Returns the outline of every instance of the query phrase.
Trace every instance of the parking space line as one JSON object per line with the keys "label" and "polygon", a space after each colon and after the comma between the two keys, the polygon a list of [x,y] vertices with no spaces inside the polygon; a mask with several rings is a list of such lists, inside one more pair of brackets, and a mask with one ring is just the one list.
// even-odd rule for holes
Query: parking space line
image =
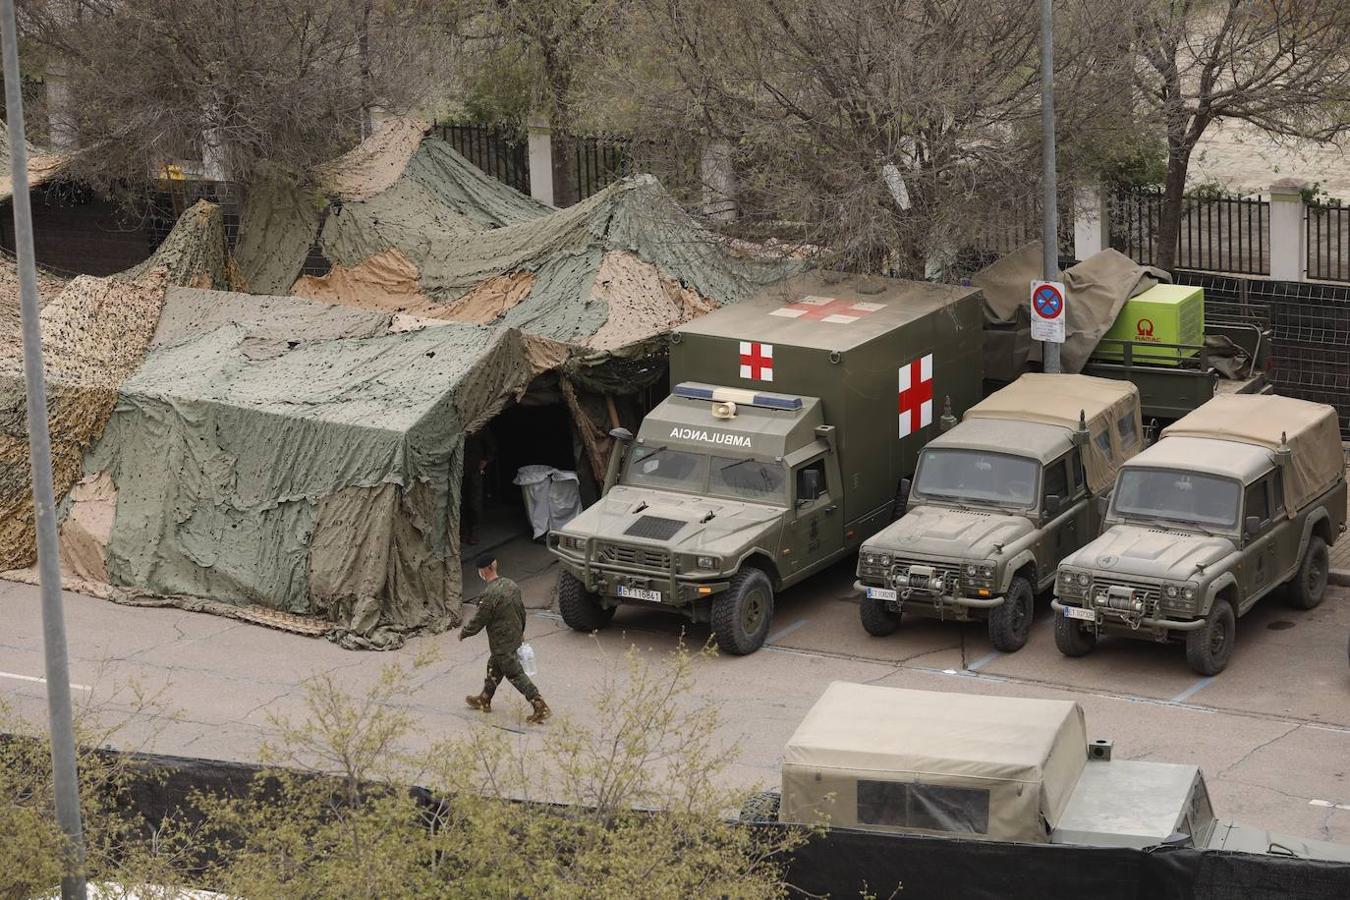
{"label": "parking space line", "polygon": [[790,634],[805,625],[810,620],[806,618],[802,618],[769,636],[766,640],[766,644],[771,644]]}
{"label": "parking space line", "polygon": [[1200,679],[1168,701],[1169,703],[1180,704],[1185,702],[1192,696],[1207,685],[1214,680],[1214,676],[1208,676]]}
{"label": "parking space line", "polygon": [[1350,811],[1350,803],[1338,803],[1327,800],[1314,799],[1309,801],[1309,805],[1325,808],[1329,808],[1339,810]]}
{"label": "parking space line", "polygon": [[[0,672],[0,677],[41,684],[45,685],[47,681],[45,677],[30,676],[5,672]],[[74,683],[70,683],[70,688],[75,690],[92,691],[92,687]]]}
{"label": "parking space line", "polygon": [[1003,655],[1000,651],[992,651],[984,656],[968,664],[965,668],[970,671],[978,671],[984,666],[995,659]]}

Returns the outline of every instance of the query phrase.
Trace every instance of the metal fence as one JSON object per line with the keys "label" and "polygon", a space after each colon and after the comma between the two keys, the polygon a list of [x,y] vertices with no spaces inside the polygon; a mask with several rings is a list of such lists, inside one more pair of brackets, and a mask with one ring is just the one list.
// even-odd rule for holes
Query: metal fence
{"label": "metal fence", "polygon": [[1180,270],[1173,273],[1177,283],[1204,287],[1206,322],[1229,324],[1253,324],[1272,330],[1271,378],[1280,394],[1330,404],[1337,410],[1343,436],[1350,438],[1350,286],[1273,281]]}
{"label": "metal fence", "polygon": [[[1260,199],[1209,193],[1187,196],[1184,201],[1178,236],[1176,266],[1184,268],[1228,273],[1266,275],[1270,273],[1270,203]],[[1159,230],[1165,198],[1161,189],[1143,188],[1115,194],[1110,201],[1112,246],[1139,262],[1150,264],[1157,258]]]}
{"label": "metal fence", "polygon": [[1307,205],[1305,215],[1306,241],[1306,270],[1309,278],[1325,280],[1350,282],[1350,206],[1314,204]]}
{"label": "metal fence", "polygon": [[516,132],[476,123],[437,123],[434,130],[437,135],[481,170],[523,193],[530,193],[528,154],[528,142]]}
{"label": "metal fence", "polygon": [[575,183],[578,202],[591,196],[618,180],[634,173],[634,142],[630,139],[605,136],[586,136],[575,138]]}

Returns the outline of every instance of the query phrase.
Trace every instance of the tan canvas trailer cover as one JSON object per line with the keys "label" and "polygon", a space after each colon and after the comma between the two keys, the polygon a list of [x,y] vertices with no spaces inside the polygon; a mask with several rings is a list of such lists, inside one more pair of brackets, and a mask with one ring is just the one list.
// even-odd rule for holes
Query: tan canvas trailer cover
{"label": "tan canvas trailer cover", "polygon": [[1063,812],[1087,759],[1084,713],[1076,702],[943,693],[834,682],[813,706],[786,745],[782,769],[782,820],[875,828],[889,831],[960,833],[971,838],[1044,842]]}
{"label": "tan canvas trailer cover", "polygon": [[1291,464],[1284,477],[1285,505],[1290,518],[1315,497],[1334,485],[1344,472],[1344,460],[1336,411],[1332,406],[1276,395],[1220,394],[1163,430],[1162,437],[1185,436],[1227,440],[1264,447],[1273,450],[1279,448],[1283,435],[1292,453]]}
{"label": "tan canvas trailer cover", "polygon": [[1085,473],[1092,491],[1100,492],[1113,484],[1118,467],[1142,448],[1142,424],[1138,388],[1130,382],[1072,374],[1029,373],[984,399],[966,412],[965,418],[990,418],[1037,422],[1076,429],[1082,412],[1086,416],[1090,437],[1083,459]]}

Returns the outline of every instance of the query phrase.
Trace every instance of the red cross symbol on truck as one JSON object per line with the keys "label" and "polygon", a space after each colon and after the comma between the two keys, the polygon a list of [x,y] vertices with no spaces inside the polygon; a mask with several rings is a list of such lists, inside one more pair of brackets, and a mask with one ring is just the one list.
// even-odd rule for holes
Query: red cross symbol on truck
{"label": "red cross symbol on truck", "polygon": [[883,304],[850,301],[838,298],[807,296],[800,300],[772,311],[771,315],[790,318],[798,318],[832,324],[847,324],[883,308]]}
{"label": "red cross symbol on truck", "polygon": [[756,342],[740,341],[739,346],[740,378],[749,380],[773,382],[773,345]]}
{"label": "red cross symbol on truck", "polygon": [[933,354],[928,354],[900,367],[898,378],[899,437],[904,438],[932,423],[933,399]]}

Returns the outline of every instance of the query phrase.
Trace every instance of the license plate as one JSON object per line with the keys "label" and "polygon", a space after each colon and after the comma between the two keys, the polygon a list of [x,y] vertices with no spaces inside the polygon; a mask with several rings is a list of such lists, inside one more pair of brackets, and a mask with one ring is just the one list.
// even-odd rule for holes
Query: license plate
{"label": "license plate", "polygon": [[660,592],[656,590],[637,588],[620,585],[617,590],[618,596],[626,598],[636,599],[655,602],[661,602],[662,596]]}
{"label": "license plate", "polygon": [[867,598],[888,601],[895,601],[897,598],[897,592],[893,589],[874,587],[868,587],[865,589]]}
{"label": "license plate", "polygon": [[1070,618],[1095,622],[1097,617],[1095,611],[1090,609],[1070,606],[1064,606],[1063,611],[1066,618]]}

